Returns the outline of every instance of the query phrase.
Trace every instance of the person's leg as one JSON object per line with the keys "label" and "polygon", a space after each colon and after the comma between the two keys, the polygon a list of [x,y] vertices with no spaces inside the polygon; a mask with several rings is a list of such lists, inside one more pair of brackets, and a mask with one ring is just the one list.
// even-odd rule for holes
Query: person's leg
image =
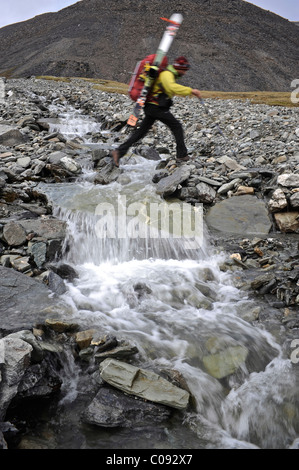
{"label": "person's leg", "polygon": [[156,119],[156,118],[151,116],[151,106],[155,105],[146,105],[144,110],[145,116],[141,123],[140,127],[133,132],[128,139],[119,146],[116,150],[112,152],[112,156],[115,166],[118,166],[120,158],[124,156],[128,150],[133,144],[137,142],[145,136],[152,126]]}
{"label": "person's leg", "polygon": [[158,119],[163,123],[170,128],[171,131],[174,136],[176,143],[177,159],[184,161],[190,160],[187,154],[187,149],[185,144],[184,133],[183,128],[181,124],[172,114],[169,109],[165,108],[161,108],[157,107],[155,114],[157,120]]}

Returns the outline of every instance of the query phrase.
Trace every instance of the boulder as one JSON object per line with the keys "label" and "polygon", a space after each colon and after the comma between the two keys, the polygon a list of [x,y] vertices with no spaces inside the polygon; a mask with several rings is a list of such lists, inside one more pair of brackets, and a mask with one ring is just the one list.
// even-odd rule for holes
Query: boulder
{"label": "boulder", "polygon": [[237,233],[245,235],[252,234],[256,235],[261,234],[266,234],[270,231],[272,224],[270,219],[264,202],[254,196],[244,195],[242,196],[235,196],[215,204],[207,213],[205,219],[209,228],[222,232],[229,233]]}
{"label": "boulder", "polygon": [[236,372],[239,367],[244,363],[248,354],[248,349],[242,346],[239,345],[235,346],[230,346],[221,351],[216,352],[212,354],[207,355],[203,357],[203,363],[208,373],[214,377],[220,379],[232,374]]}

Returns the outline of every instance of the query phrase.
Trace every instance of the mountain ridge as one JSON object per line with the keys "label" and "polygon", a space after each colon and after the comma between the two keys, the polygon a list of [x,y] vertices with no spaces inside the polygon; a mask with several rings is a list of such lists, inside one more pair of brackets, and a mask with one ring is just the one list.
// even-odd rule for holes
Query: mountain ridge
{"label": "mountain ridge", "polygon": [[165,23],[159,19],[162,15],[168,17],[174,12],[183,13],[184,20],[169,54],[170,61],[179,55],[187,56],[191,64],[191,68],[182,83],[198,88],[225,91],[291,91],[291,82],[299,76],[298,56],[299,42],[298,26],[294,23],[242,0],[199,0],[169,1],[153,0],[149,3],[143,0],[105,0],[83,0],[54,13],[45,13],[24,22],[6,26],[0,29],[0,75],[10,77],[21,77],[35,75],[73,76],[109,79],[127,83],[135,66],[136,61],[156,50],[165,28]]}

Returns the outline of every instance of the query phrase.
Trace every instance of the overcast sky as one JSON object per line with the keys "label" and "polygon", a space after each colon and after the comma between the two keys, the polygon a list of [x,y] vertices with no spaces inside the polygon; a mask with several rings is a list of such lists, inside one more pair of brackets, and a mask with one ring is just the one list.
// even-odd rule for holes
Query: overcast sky
{"label": "overcast sky", "polygon": [[[55,12],[77,2],[73,0],[0,0],[0,28],[6,25],[30,19],[37,15],[48,12]],[[299,0],[258,0],[249,2],[260,7],[273,12],[291,21],[299,21]]]}

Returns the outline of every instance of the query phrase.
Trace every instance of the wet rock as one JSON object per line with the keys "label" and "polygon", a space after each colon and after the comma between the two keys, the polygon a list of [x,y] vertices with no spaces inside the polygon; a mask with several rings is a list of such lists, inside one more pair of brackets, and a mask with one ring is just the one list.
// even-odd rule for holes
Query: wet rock
{"label": "wet rock", "polygon": [[205,368],[209,374],[218,379],[220,379],[230,375],[236,372],[245,362],[248,352],[247,348],[240,345],[230,346],[220,351],[207,355],[202,358],[203,363]]}
{"label": "wet rock", "polygon": [[47,276],[44,282],[48,285],[49,289],[58,295],[60,295],[64,294],[67,290],[67,288],[65,284],[63,279],[57,274],[51,271],[49,271]]}
{"label": "wet rock", "polygon": [[30,358],[33,347],[26,342],[18,338],[10,337],[9,335],[0,340],[0,365],[1,371],[0,392],[0,419],[3,420],[5,416],[8,407],[11,401],[15,396],[17,394],[19,385],[27,368],[30,366]]}
{"label": "wet rock", "polygon": [[76,334],[75,339],[76,343],[78,346],[80,350],[84,349],[89,347],[93,338],[93,337],[97,332],[98,331],[94,329],[90,329],[88,330],[80,331]]}
{"label": "wet rock", "polygon": [[58,333],[68,332],[69,331],[73,331],[77,329],[78,325],[73,323],[69,323],[58,319],[46,319],[45,321],[45,325],[52,330]]}
{"label": "wet rock", "polygon": [[108,157],[106,157],[101,159],[96,167],[97,173],[94,179],[95,184],[101,184],[106,185],[117,180],[120,175],[121,175],[122,171],[120,168],[114,167],[112,160],[112,158]]}
{"label": "wet rock", "polygon": [[160,376],[153,372],[136,367],[129,364],[112,359],[105,359],[100,365],[101,377],[111,385],[131,395],[135,395],[144,399],[169,406],[174,408],[183,409],[187,407],[189,400],[189,393],[184,390],[174,386]]}
{"label": "wet rock", "polygon": [[62,262],[55,265],[48,265],[49,268],[54,272],[60,276],[61,278],[71,282],[72,281],[78,277],[78,273],[77,272],[73,267],[68,264]]}
{"label": "wet rock", "polygon": [[1,296],[0,315],[0,327],[2,332],[11,332],[11,331],[30,327],[38,321],[44,321],[49,315],[50,311],[56,312],[58,316],[67,310],[66,306],[62,303],[48,296],[52,292],[44,285],[38,281],[12,269],[0,266],[0,292]]}
{"label": "wet rock", "polygon": [[107,358],[115,358],[120,360],[129,357],[138,353],[138,350],[136,346],[127,341],[123,340],[117,341],[114,337],[111,343],[106,346],[104,352],[103,350],[104,348],[97,347],[94,356],[95,360],[99,362],[104,360]]}
{"label": "wet rock", "polygon": [[102,387],[97,394],[82,416],[83,421],[87,423],[103,427],[130,427],[154,425],[162,422],[169,418],[171,413],[170,409],[165,406],[156,404],[139,399],[135,397],[128,396],[117,390],[104,387]]}
{"label": "wet rock", "polygon": [[92,159],[95,165],[103,158],[107,157],[107,149],[103,148],[99,148],[97,149],[93,149],[92,152]]}

